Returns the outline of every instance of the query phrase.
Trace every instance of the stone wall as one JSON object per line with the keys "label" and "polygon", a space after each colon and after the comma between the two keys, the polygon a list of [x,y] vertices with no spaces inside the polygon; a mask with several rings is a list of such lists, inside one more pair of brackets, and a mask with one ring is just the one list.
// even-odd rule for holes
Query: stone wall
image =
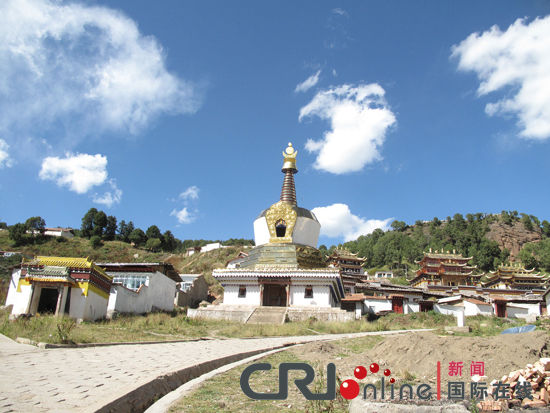
{"label": "stone wall", "polygon": [[340,322],[351,321],[355,319],[355,311],[347,311],[339,309],[323,308],[303,308],[289,307],[287,311],[287,319],[292,322],[301,321],[305,321],[311,318],[314,318],[320,321],[336,321]]}

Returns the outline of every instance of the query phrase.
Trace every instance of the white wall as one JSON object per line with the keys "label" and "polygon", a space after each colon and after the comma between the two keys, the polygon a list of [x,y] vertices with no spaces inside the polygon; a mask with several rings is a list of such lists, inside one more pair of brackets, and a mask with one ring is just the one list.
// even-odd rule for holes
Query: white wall
{"label": "white wall", "polygon": [[78,320],[84,320],[84,315],[87,297],[83,295],[83,291],[78,287],[72,287],[71,290],[70,306],[69,311],[69,316]]}
{"label": "white wall", "polygon": [[376,313],[382,311],[391,311],[392,309],[392,303],[391,299],[382,300],[365,298],[364,303],[367,309],[367,312],[372,313]]}
{"label": "white wall", "polygon": [[222,243],[211,243],[209,244],[204,245],[206,246],[201,247],[201,252],[206,252],[221,248],[223,248],[224,247],[220,244]]}
{"label": "white wall", "polygon": [[434,304],[434,311],[438,313],[449,315],[452,315],[456,317],[459,312],[463,312],[464,311],[464,307],[445,304]]}
{"label": "white wall", "polygon": [[69,231],[53,230],[45,230],[44,235],[49,236],[61,237],[68,238],[73,238],[74,236],[74,234]]}
{"label": "white wall", "polygon": [[410,302],[404,302],[404,313],[406,314],[414,312],[419,312],[420,310],[420,306],[418,303]]}
{"label": "white wall", "polygon": [[21,273],[21,269],[19,268],[13,270],[11,276],[8,292],[5,305],[7,306],[11,305],[15,305],[16,300],[17,296],[17,288],[19,281]]}
{"label": "white wall", "polygon": [[135,292],[115,283],[111,288],[108,304],[108,314],[109,318],[114,312],[138,314],[148,313],[154,310],[169,311],[173,310],[177,283],[158,271],[149,275],[148,285],[142,285],[138,292]]}
{"label": "white wall", "polygon": [[89,289],[84,308],[84,314],[82,318],[84,320],[88,320],[92,321],[98,319],[106,317],[108,301],[108,299],[101,296],[97,294]]}
{"label": "white wall", "polygon": [[[223,304],[240,305],[261,305],[260,298],[260,286],[252,284],[223,284],[224,290]],[[238,297],[239,288],[241,285],[246,286],[246,297]]]}
{"label": "white wall", "polygon": [[312,298],[305,298],[305,291],[306,285],[290,285],[290,305],[299,307],[308,306],[331,307],[330,287],[325,285],[312,285],[313,290],[313,294]]}
{"label": "white wall", "polygon": [[17,315],[24,314],[28,313],[29,309],[29,304],[32,296],[33,290],[32,285],[22,285],[20,288],[20,292],[16,291],[13,297],[13,302],[12,315]]}
{"label": "white wall", "polygon": [[320,224],[316,221],[306,217],[298,217],[293,232],[293,243],[301,244],[310,246],[316,248],[318,243],[318,239],[320,231]]}
{"label": "white wall", "polygon": [[493,309],[491,304],[477,304],[466,301],[463,301],[465,312],[465,316],[473,316],[477,315],[492,316],[493,314]]}
{"label": "white wall", "polygon": [[254,221],[254,231],[255,245],[257,246],[269,243],[270,236],[268,227],[267,222],[265,217],[260,217]]}
{"label": "white wall", "polygon": [[507,308],[507,318],[528,318],[529,315],[540,316],[540,308],[539,304],[515,303],[507,303],[506,310]]}

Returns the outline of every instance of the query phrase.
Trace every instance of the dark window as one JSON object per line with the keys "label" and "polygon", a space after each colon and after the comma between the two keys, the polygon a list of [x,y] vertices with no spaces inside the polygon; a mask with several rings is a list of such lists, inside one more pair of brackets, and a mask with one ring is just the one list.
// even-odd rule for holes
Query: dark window
{"label": "dark window", "polygon": [[277,222],[275,226],[276,228],[276,233],[277,237],[285,237],[286,231],[286,222],[282,219],[278,221]]}
{"label": "dark window", "polygon": [[240,286],[239,289],[238,296],[239,298],[243,298],[246,297],[246,287],[244,286]]}
{"label": "dark window", "polygon": [[307,286],[305,289],[304,299],[305,298],[313,298],[313,290],[312,286]]}

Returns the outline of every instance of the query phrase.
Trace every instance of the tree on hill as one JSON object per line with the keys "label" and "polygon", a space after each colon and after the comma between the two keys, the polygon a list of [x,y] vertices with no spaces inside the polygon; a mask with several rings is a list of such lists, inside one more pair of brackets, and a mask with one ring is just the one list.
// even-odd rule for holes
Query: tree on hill
{"label": "tree on hill", "polygon": [[46,224],[44,219],[38,216],[28,218],[25,223],[26,228],[31,234],[36,235],[43,235],[45,231],[45,226]]}
{"label": "tree on hill", "polygon": [[159,239],[159,241],[162,237],[161,232],[157,226],[155,225],[151,225],[146,231],[146,235],[148,239],[155,238]]}
{"label": "tree on hill", "polygon": [[130,242],[132,242],[137,246],[141,246],[146,243],[147,238],[145,234],[141,229],[138,228],[133,230],[129,237]]}
{"label": "tree on hill", "polygon": [[550,238],[546,238],[539,242],[534,242],[525,244],[519,253],[518,257],[527,269],[536,268],[545,271],[550,271]]}
{"label": "tree on hill", "polygon": [[408,228],[407,224],[403,221],[394,220],[391,224],[392,229],[395,231],[403,232],[404,231]]}
{"label": "tree on hill", "polygon": [[102,237],[105,229],[107,225],[107,215],[102,211],[98,211],[94,217],[93,224],[93,234]]}
{"label": "tree on hill", "polygon": [[480,242],[478,247],[474,247],[469,251],[473,257],[473,262],[475,266],[476,264],[480,270],[486,271],[493,270],[495,266],[495,261],[497,264],[501,263],[502,253],[499,247],[497,242],[488,239],[484,239]]}
{"label": "tree on hill", "polygon": [[132,221],[129,221],[127,224],[123,219],[120,223],[119,228],[119,234],[118,239],[124,242],[130,242],[130,238],[129,240],[130,234],[135,230],[134,225]]}
{"label": "tree on hill", "polygon": [[526,214],[522,213],[521,216],[521,221],[526,230],[531,231],[535,230],[534,229],[532,221],[530,216]]}
{"label": "tree on hill", "polygon": [[114,240],[116,236],[117,226],[117,221],[116,217],[112,216],[108,216],[106,225],[105,230],[103,236],[104,239],[110,241]]}
{"label": "tree on hill", "polygon": [[162,240],[162,249],[170,252],[175,251],[178,247],[180,243],[178,241],[171,232],[171,231],[167,230],[163,235]]}
{"label": "tree on hill", "polygon": [[81,233],[82,237],[86,238],[90,238],[93,234],[94,226],[94,219],[97,213],[98,212],[96,208],[90,208],[87,213],[86,213],[82,219],[81,229]]}
{"label": "tree on hill", "polygon": [[550,222],[546,221],[548,220],[543,220],[541,224],[541,227],[543,236],[548,237],[546,238],[550,237]]}
{"label": "tree on hill", "polygon": [[145,248],[151,251],[156,252],[157,252],[161,250],[162,243],[160,239],[158,238],[149,238],[146,243],[145,246]]}
{"label": "tree on hill", "polygon": [[16,246],[22,245],[26,243],[27,239],[26,234],[27,228],[25,224],[21,223],[17,223],[9,227],[9,238],[14,241]]}

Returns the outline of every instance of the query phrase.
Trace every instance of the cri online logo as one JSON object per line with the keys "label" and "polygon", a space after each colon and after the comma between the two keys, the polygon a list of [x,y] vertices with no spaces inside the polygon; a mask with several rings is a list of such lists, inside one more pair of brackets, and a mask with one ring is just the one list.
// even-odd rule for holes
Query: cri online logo
{"label": "cri online logo", "polygon": [[[355,398],[359,395],[360,389],[359,385],[356,381],[352,379],[348,379],[341,383],[340,388],[340,394],[346,399],[350,400]],[[354,376],[360,380],[364,379],[367,375],[367,369],[363,366],[357,366],[354,370]],[[369,367],[370,372],[374,374],[378,372],[380,368],[377,363],[372,363]],[[391,371],[389,369],[385,369],[383,373],[387,378],[391,375]],[[395,379],[391,377],[389,381],[391,384],[395,383]]]}
{"label": "cri online logo", "polygon": [[[266,371],[271,370],[272,366],[268,363],[255,363],[245,368],[241,374],[240,383],[243,393],[253,400],[285,400],[288,396],[289,371],[301,371],[305,373],[305,377],[293,380],[296,386],[307,400],[333,400],[336,396],[336,369],[333,363],[327,364],[327,373],[326,392],[322,393],[312,393],[308,386],[314,381],[315,375],[313,367],[305,363],[281,363],[278,368],[279,372],[279,389],[278,393],[261,393],[253,390],[250,385],[250,378],[252,374],[258,371]],[[360,391],[359,385],[354,379],[348,379],[340,385],[340,394],[346,399],[351,400],[358,396]],[[360,380],[364,379],[367,375],[367,369],[362,366],[357,366],[354,371],[354,376]],[[380,370],[378,363],[372,363],[369,367],[370,372],[374,374]],[[374,397],[376,400],[376,388],[372,383],[365,385],[365,394],[368,387],[374,391]],[[391,371],[387,368],[383,373],[385,377],[390,377]],[[393,397],[393,388],[394,378],[390,378],[392,399]],[[382,388],[381,393],[383,399],[384,389],[384,377],[382,377]]]}

